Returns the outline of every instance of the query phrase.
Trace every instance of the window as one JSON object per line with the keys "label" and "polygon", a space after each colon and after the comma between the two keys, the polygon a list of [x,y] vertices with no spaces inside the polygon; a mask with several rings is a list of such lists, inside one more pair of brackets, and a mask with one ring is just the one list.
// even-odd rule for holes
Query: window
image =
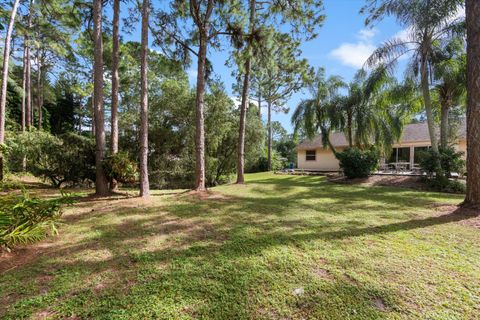
{"label": "window", "polygon": [[421,153],[424,152],[428,151],[431,148],[428,146],[424,147],[415,147],[414,150],[414,162],[415,164],[419,164],[420,162]]}
{"label": "window", "polygon": [[388,159],[388,162],[410,162],[410,149],[409,147],[406,147],[402,148],[393,148],[392,153]]}
{"label": "window", "polygon": [[316,150],[307,150],[306,153],[306,161],[316,161]]}

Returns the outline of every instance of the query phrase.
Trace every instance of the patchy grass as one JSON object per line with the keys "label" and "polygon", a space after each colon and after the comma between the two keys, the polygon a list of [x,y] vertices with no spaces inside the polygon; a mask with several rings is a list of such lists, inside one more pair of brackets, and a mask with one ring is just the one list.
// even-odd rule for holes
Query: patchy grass
{"label": "patchy grass", "polygon": [[110,200],[85,197],[65,214],[59,237],[21,250],[0,262],[0,319],[47,318],[100,319],[477,319],[480,313],[480,241],[479,218],[454,206],[461,201],[461,196],[422,192],[396,188],[333,184],[320,177],[275,176],[271,174],[249,174],[247,186],[228,185],[212,189],[212,194],[201,195],[177,191],[155,191],[150,201],[118,196]]}

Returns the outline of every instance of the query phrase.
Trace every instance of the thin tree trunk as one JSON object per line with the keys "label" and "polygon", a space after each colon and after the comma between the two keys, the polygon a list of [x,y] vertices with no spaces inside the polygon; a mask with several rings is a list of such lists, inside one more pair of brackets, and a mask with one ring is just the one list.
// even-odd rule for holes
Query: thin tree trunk
{"label": "thin tree trunk", "polygon": [[480,18],[480,2],[477,0],[466,0],[466,7],[467,35],[467,128],[467,185],[466,196],[464,204],[466,206],[480,208],[480,80]]}
{"label": "thin tree trunk", "polygon": [[26,73],[25,93],[26,99],[26,107],[25,111],[26,119],[26,129],[29,131],[32,125],[32,99],[31,78],[31,65],[30,46],[31,45],[27,44],[26,51],[26,60],[27,58]]}
{"label": "thin tree trunk", "polygon": [[26,117],[25,113],[26,107],[26,87],[27,79],[26,81],[27,69],[27,57],[26,53],[27,43],[27,36],[25,36],[24,39],[23,61],[22,80],[22,89],[21,112],[21,129],[22,133],[25,132],[26,126]]}
{"label": "thin tree trunk", "polygon": [[140,137],[140,197],[149,197],[148,162],[148,32],[149,6],[149,0],[144,0],[142,7],[142,21],[141,44],[141,105],[140,114],[141,118]]}
{"label": "thin tree trunk", "polygon": [[109,194],[108,180],[107,179],[102,164],[105,154],[106,144],[104,126],[103,86],[103,59],[102,22],[102,0],[94,0],[93,5],[94,29],[94,98],[94,110],[95,126],[96,130],[95,134],[96,144],[96,179],[95,183],[96,191],[96,195],[100,196],[104,196]]}
{"label": "thin tree trunk", "polygon": [[[119,27],[120,5],[120,0],[114,0],[113,9],[113,19],[112,52],[112,81],[111,114],[111,153],[115,155],[118,151],[118,142],[119,138],[118,127],[118,117],[119,85],[119,70],[118,72],[119,64]],[[111,190],[117,190],[117,183],[114,178],[110,182],[110,186]]]}
{"label": "thin tree trunk", "polygon": [[270,100],[268,100],[267,103],[267,110],[268,108],[267,117],[268,137],[268,150],[267,161],[268,171],[272,171],[272,128],[271,119],[272,105]]}
{"label": "thin tree trunk", "polygon": [[[31,77],[31,65],[30,42],[30,37],[28,32],[25,37],[26,59],[27,64],[26,67],[26,81],[25,85],[26,105],[25,113],[26,115],[26,130],[30,130],[32,123],[32,100]],[[32,25],[33,5],[32,7],[33,2],[30,0],[29,3],[28,26],[28,30],[32,30]]]}
{"label": "thin tree trunk", "polygon": [[262,118],[261,103],[262,102],[261,97],[262,99],[261,95],[261,91],[259,89],[258,94],[258,116],[260,119],[261,120]]}
{"label": "thin tree trunk", "polygon": [[[27,54],[28,40],[28,36],[25,36],[24,41],[23,63],[22,78],[22,86],[23,92],[22,96],[21,117],[21,127],[22,133],[25,133],[26,129],[26,106],[27,84],[27,72],[28,58]],[[26,156],[24,155],[22,159],[22,171],[26,171]]]}
{"label": "thin tree trunk", "polygon": [[[5,129],[6,107],[7,86],[8,82],[9,66],[10,48],[12,33],[14,25],[15,18],[19,4],[19,0],[15,0],[12,9],[10,19],[5,38],[5,41],[3,57],[2,80],[2,85],[0,95],[0,144],[3,144],[5,140]],[[3,155],[4,154],[0,153],[0,181],[4,180],[3,179]]]}
{"label": "thin tree trunk", "polygon": [[198,191],[205,191],[205,142],[204,119],[204,105],[205,83],[205,73],[206,53],[208,36],[207,35],[207,27],[204,27],[204,29],[200,34],[200,40],[198,54],[198,64],[196,96],[196,134],[195,138],[196,144],[196,178],[195,189]]}
{"label": "thin tree trunk", "polygon": [[[249,99],[248,95],[249,91],[250,79],[251,66],[252,52],[252,44],[250,39],[247,45],[247,57],[245,62],[244,71],[244,78],[243,82],[241,104],[240,111],[239,134],[238,144],[237,165],[237,184],[243,184],[245,181],[244,176],[245,154],[245,138],[246,116]],[[250,11],[249,34],[253,34],[255,23],[255,0],[250,0],[249,3]]]}
{"label": "thin tree trunk", "polygon": [[351,112],[348,112],[347,119],[348,140],[348,141],[350,149],[352,146],[353,148],[353,128],[352,130],[353,122],[353,117]]}
{"label": "thin tree trunk", "polygon": [[38,125],[38,129],[41,130],[42,128],[42,120],[43,122],[42,115],[42,97],[41,99],[42,91],[42,84],[41,86],[42,78],[42,69],[40,55],[40,47],[38,47],[37,50],[37,107]]}
{"label": "thin tree trunk", "polygon": [[[91,101],[92,113],[91,132],[92,136],[96,136],[95,119],[95,92],[92,92]],[[95,75],[94,77],[95,72],[92,68],[92,83],[95,83]]]}
{"label": "thin tree trunk", "polygon": [[447,148],[448,144],[448,140],[449,120],[449,105],[447,101],[445,101],[441,103],[441,115],[440,136],[440,145],[443,149]]}
{"label": "thin tree trunk", "polygon": [[421,65],[421,86],[424,103],[426,114],[429,133],[431,142],[432,150],[436,153],[438,153],[438,143],[436,134],[435,129],[434,117],[433,116],[431,99],[429,85],[429,79],[427,62],[424,60],[422,60]]}

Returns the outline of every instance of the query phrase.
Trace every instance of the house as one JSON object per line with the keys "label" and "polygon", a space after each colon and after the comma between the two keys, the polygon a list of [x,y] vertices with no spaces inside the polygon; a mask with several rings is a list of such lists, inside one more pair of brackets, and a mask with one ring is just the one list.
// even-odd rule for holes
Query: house
{"label": "house", "polygon": [[[407,162],[412,169],[419,161],[419,151],[427,149],[431,146],[427,123],[423,122],[421,123],[410,124],[405,126],[400,140],[393,147],[392,153],[388,159],[382,159],[383,162],[390,163]],[[331,150],[323,147],[321,134],[313,139],[306,139],[297,146],[297,167],[300,169],[326,172],[339,170],[339,162],[336,158]],[[463,120],[459,126],[457,133],[457,140],[454,146],[457,151],[466,153],[466,124]],[[330,139],[333,146],[340,152],[348,147],[348,142],[343,132],[337,132],[330,135]]]}

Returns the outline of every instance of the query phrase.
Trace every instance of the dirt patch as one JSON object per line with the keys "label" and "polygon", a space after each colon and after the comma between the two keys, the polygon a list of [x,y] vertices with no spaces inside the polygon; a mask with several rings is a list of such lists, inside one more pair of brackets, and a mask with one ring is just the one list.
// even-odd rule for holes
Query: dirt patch
{"label": "dirt patch", "polygon": [[317,267],[312,270],[312,272],[313,274],[318,277],[323,279],[330,280],[334,278],[332,274],[327,270],[319,267]]}
{"label": "dirt patch", "polygon": [[11,252],[3,251],[0,248],[0,274],[7,272],[16,268],[22,266],[31,262],[41,255],[51,247],[53,247],[53,242],[47,240],[47,241],[42,242],[30,245],[17,247]]}
{"label": "dirt patch", "polygon": [[388,311],[387,310],[387,307],[384,302],[383,299],[379,298],[375,298],[371,300],[373,301],[372,302],[375,307],[376,308],[381,311],[384,312]]}
{"label": "dirt patch", "polygon": [[396,187],[409,188],[419,190],[428,190],[428,188],[422,180],[422,177],[414,176],[388,176],[376,175],[365,178],[347,179],[346,177],[338,175],[328,175],[328,181],[335,183],[343,184],[347,184],[367,186],[381,186]]}

